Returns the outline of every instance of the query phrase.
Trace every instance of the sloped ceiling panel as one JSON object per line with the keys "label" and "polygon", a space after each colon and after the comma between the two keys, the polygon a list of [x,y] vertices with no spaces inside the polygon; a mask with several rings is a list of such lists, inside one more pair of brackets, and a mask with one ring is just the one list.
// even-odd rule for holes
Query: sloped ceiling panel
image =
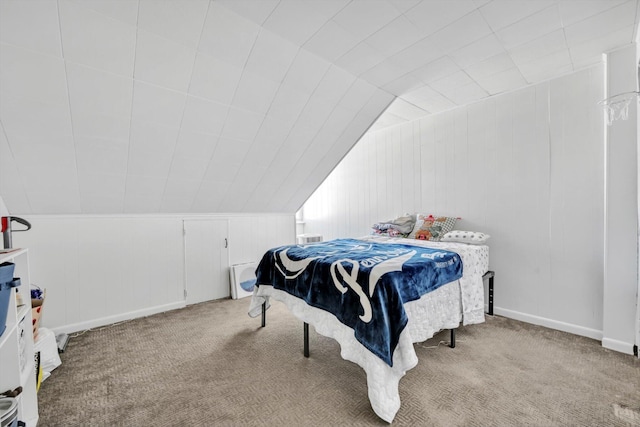
{"label": "sloped ceiling panel", "polygon": [[[75,213],[232,212],[294,212],[314,189],[392,100],[393,96],[300,46],[313,26],[322,26],[345,2],[315,2],[314,16],[293,2],[282,9],[280,19],[286,19],[290,8],[303,15],[288,38],[270,30],[280,18],[273,12],[278,2],[254,2],[251,7],[235,11],[223,2],[192,0],[179,1],[25,1],[1,0],[0,49],[0,193],[11,212],[38,214]],[[262,26],[256,22],[270,16],[270,22]]]}
{"label": "sloped ceiling panel", "polygon": [[638,26],[638,0],[70,0],[0,0],[0,193],[11,213],[18,213],[295,212],[368,128],[377,129],[446,110],[601,62],[602,53],[633,42]]}

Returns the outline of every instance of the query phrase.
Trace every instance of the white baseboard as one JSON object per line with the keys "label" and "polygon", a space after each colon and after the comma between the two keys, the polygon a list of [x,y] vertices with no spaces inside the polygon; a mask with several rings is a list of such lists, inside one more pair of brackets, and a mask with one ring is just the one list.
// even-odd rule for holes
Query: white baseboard
{"label": "white baseboard", "polygon": [[185,307],[186,305],[185,301],[178,301],[173,303],[151,307],[126,313],[122,313],[115,315],[62,326],[50,329],[56,334],[65,333],[68,334],[111,324],[155,314]]}
{"label": "white baseboard", "polygon": [[619,352],[633,355],[633,344],[631,343],[621,341],[608,338],[602,338],[602,347]]}
{"label": "white baseboard", "polygon": [[597,330],[555,320],[532,315],[511,310],[503,309],[498,307],[494,307],[494,314],[529,323],[542,326],[561,331],[602,341],[603,333],[601,330]]}
{"label": "white baseboard", "polygon": [[621,341],[603,337],[603,331],[597,330],[546,318],[541,317],[510,310],[494,307],[494,314],[533,324],[542,326],[590,338],[601,341],[603,347],[612,350],[622,353],[633,355],[633,343]]}

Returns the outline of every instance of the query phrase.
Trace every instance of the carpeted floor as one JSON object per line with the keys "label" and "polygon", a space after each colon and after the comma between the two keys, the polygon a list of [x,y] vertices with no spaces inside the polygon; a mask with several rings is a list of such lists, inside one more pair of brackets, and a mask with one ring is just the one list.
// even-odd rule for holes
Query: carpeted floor
{"label": "carpeted floor", "polygon": [[[311,331],[311,357],[302,357],[302,323],[293,317],[281,303],[275,302],[267,315],[267,328],[260,328],[260,320],[247,317],[248,299],[212,301],[74,336],[61,356],[63,362],[42,385],[38,395],[40,408],[39,426],[306,426],[366,426],[387,425],[372,412],[368,399],[364,370],[340,358],[338,343]],[[420,363],[400,381],[401,407],[392,425],[408,426],[640,426],[640,362],[635,357],[606,350],[596,341],[503,318],[487,316],[487,323],[459,329],[456,349],[447,348],[448,331],[416,346]]]}

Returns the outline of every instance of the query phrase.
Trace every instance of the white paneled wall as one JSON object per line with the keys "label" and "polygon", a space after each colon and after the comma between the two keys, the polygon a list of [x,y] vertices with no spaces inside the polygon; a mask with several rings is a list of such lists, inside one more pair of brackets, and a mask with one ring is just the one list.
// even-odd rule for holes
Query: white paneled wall
{"label": "white paneled wall", "polygon": [[[634,99],[630,104],[628,120],[617,120],[607,128],[607,161],[606,180],[607,192],[606,205],[605,256],[603,346],[616,350],[629,352],[629,343],[636,332],[636,322],[640,322],[638,311],[630,302],[638,299],[638,228],[637,204],[638,198],[637,176],[638,172],[638,121],[637,104]],[[637,90],[638,80],[638,52],[636,44],[611,53],[607,57],[607,71],[609,96],[621,93]]]}
{"label": "white paneled wall", "polygon": [[144,215],[136,216],[25,216],[32,224],[31,231],[13,234],[14,247],[29,247],[30,253],[31,283],[47,289],[47,299],[43,316],[43,326],[58,331],[71,332],[185,306],[183,219],[223,218],[229,222],[229,265],[259,260],[265,250],[272,247],[295,242],[295,225],[294,214],[239,215],[183,216]]}
{"label": "white paneled wall", "polygon": [[265,251],[271,248],[278,246],[295,243],[295,219],[294,215],[268,215],[236,215],[229,218],[230,252],[230,265],[260,261]]}
{"label": "white paneled wall", "polygon": [[304,205],[305,233],[321,233],[325,239],[369,235],[373,223],[390,219],[407,212],[421,212],[462,217],[456,228],[490,233],[491,266],[496,272],[496,313],[601,339],[602,317],[604,168],[603,118],[597,102],[604,97],[603,66],[597,66],[574,74],[444,113],[366,135]]}
{"label": "white paneled wall", "polygon": [[43,326],[50,328],[81,329],[167,309],[180,307],[183,297],[183,267],[182,223],[170,218],[100,217],[27,217],[32,225],[31,231],[13,234],[14,247],[30,247],[31,282],[47,290],[47,294],[43,317]]}
{"label": "white paneled wall", "polygon": [[4,216],[8,215],[8,211],[5,204],[4,203],[3,199],[0,196],[0,216]]}

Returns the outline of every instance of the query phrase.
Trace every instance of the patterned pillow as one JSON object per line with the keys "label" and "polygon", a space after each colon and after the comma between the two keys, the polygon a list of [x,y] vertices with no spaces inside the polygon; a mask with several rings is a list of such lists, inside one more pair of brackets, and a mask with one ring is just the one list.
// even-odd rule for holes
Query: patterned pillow
{"label": "patterned pillow", "polygon": [[421,222],[420,226],[415,232],[415,239],[421,240],[440,241],[443,236],[454,228],[457,218],[455,217],[449,217],[428,215],[428,216],[419,216]]}
{"label": "patterned pillow", "polygon": [[444,235],[441,239],[441,241],[446,242],[454,242],[472,244],[479,244],[477,245],[485,244],[490,237],[490,235],[483,233],[470,231],[452,230]]}
{"label": "patterned pillow", "polygon": [[417,232],[423,224],[424,222],[424,218],[423,220],[422,215],[418,215],[416,221],[412,230],[408,236],[406,237],[411,239],[415,239],[417,237],[415,237]]}

